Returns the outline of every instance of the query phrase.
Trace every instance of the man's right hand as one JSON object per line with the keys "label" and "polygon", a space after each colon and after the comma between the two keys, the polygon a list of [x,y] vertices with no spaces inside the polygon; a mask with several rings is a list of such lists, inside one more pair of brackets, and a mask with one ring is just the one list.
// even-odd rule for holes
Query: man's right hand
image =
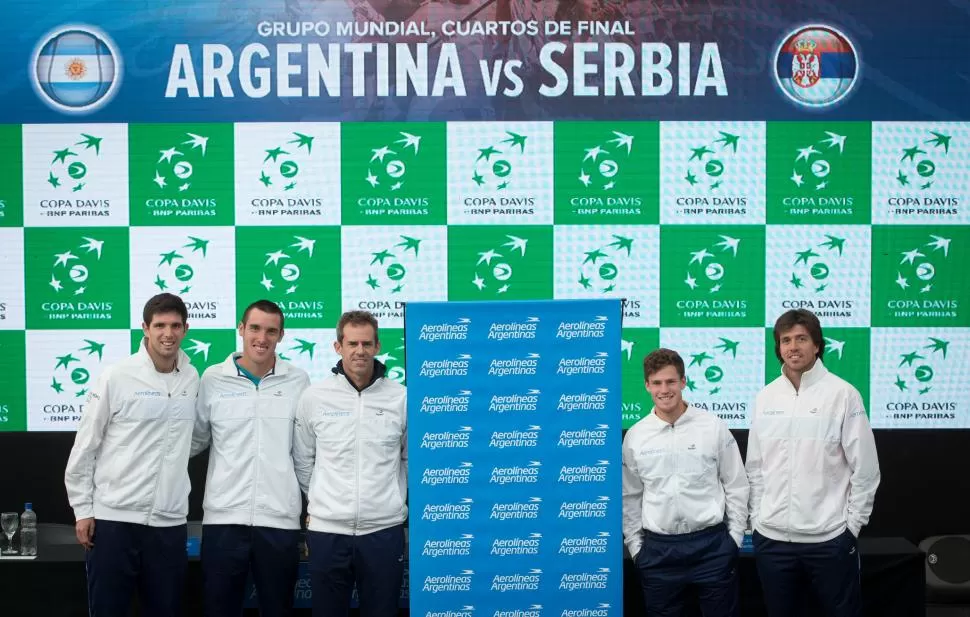
{"label": "man's right hand", "polygon": [[75,525],[77,541],[87,549],[91,549],[94,545],[93,540],[95,529],[95,520],[93,517],[78,520]]}

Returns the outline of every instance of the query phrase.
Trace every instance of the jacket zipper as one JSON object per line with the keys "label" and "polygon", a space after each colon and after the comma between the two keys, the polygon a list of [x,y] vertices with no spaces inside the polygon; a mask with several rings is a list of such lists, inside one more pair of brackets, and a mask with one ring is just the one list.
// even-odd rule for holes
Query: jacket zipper
{"label": "jacket zipper", "polygon": [[[670,437],[667,454],[669,458],[675,465],[678,460],[677,453],[677,434],[675,424],[670,424]],[[675,505],[674,512],[679,513],[681,511],[679,500],[680,494],[685,487],[681,486],[674,494]],[[673,522],[674,526],[674,533],[679,533],[681,521],[678,513]],[[678,466],[675,471],[678,481],[686,484],[681,468]]]}
{"label": "jacket zipper", "polygon": [[253,486],[251,502],[251,526],[255,526],[255,512],[259,478],[260,464],[259,466],[260,456],[261,433],[260,430],[260,418],[259,414],[261,394],[260,383],[273,375],[267,375],[260,379],[259,384],[255,384],[246,377],[239,377],[255,387],[257,401],[255,407],[254,427],[255,433],[255,454],[253,462]]}
{"label": "jacket zipper", "polygon": [[257,401],[255,407],[255,413],[254,424],[256,448],[253,463],[254,468],[253,477],[253,486],[251,504],[251,526],[255,526],[255,516],[256,498],[258,490],[259,472],[260,433],[259,426],[259,414],[261,393],[259,384],[253,384],[255,388]]}
{"label": "jacket zipper", "polygon": [[798,390],[796,389],[794,393],[794,407],[791,418],[789,419],[788,440],[789,453],[788,460],[789,473],[787,513],[788,515],[786,534],[787,541],[791,542],[792,524],[792,490],[795,447],[793,432],[793,425],[797,414],[799,401]]}
{"label": "jacket zipper", "polygon": [[[156,475],[152,504],[147,524],[150,524],[156,510],[159,486],[164,466],[165,453],[168,452],[171,426],[171,414],[166,414],[165,428],[162,447],[162,455]],[[167,398],[170,404],[172,397],[172,391],[168,386],[164,379],[158,378],[165,386],[164,390],[167,392]]]}
{"label": "jacket zipper", "polygon": [[360,448],[361,418],[363,407],[363,393],[358,391],[357,394],[358,399],[357,404],[355,441],[355,469],[356,473],[355,490],[355,513],[354,528],[355,534],[359,527],[360,515],[360,469],[361,465]]}

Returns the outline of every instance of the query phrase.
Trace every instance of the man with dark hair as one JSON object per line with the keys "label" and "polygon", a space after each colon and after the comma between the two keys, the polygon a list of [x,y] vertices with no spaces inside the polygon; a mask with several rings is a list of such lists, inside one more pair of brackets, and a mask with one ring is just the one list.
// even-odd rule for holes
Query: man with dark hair
{"label": "man with dark hair", "polygon": [[300,398],[294,427],[293,450],[297,476],[309,503],[308,542],[314,617],[347,617],[356,578],[361,617],[396,617],[403,576],[405,545],[403,525],[407,516],[407,423],[405,387],[385,377],[386,366],[374,358],[380,351],[376,318],[366,311],[352,311],[340,316],[334,348],[341,357],[331,376],[308,388]]}
{"label": "man with dark hair", "polygon": [[105,369],[88,394],[65,473],[65,486],[76,517],[76,538],[86,549],[89,607],[93,616],[127,615],[136,588],[146,614],[169,617],[180,614],[186,564],[187,516],[190,485],[187,469],[199,376],[180,346],[187,329],[187,309],[179,297],[165,293],[155,296],[145,304],[142,342],[137,353]]}
{"label": "man with dark hair", "polygon": [[856,617],[862,615],[857,538],[862,527],[868,522],[880,476],[874,437],[859,391],[827,370],[822,361],[824,342],[820,322],[812,312],[800,308],[780,315],[774,327],[775,353],[782,365],[781,374],[757,395],[749,436],[746,465],[751,488],[750,511],[756,560],[769,616],[786,617],[797,612],[805,584],[814,589],[828,615],[835,617]]}
{"label": "man with dark hair", "polygon": [[297,401],[310,382],[306,372],[277,357],[276,349],[284,333],[284,315],[278,304],[261,299],[246,308],[237,329],[242,341],[242,352],[231,353],[224,362],[207,368],[201,380],[192,446],[193,456],[210,447],[205,493],[201,557],[204,582],[204,604],[208,617],[237,617],[242,613],[247,575],[251,572],[262,617],[280,617],[291,614],[294,588],[298,574],[301,498],[292,457],[292,428]]}
{"label": "man with dark hair", "polygon": [[686,384],[684,361],[678,353],[661,347],[644,358],[645,385],[654,403],[653,412],[636,423],[626,434],[622,448],[623,538],[640,572],[647,617],[679,615],[684,611],[688,587],[694,588],[704,617],[737,617],[739,613],[739,579],[737,559],[747,519],[748,484],[737,443],[723,420],[683,400],[682,391]]}

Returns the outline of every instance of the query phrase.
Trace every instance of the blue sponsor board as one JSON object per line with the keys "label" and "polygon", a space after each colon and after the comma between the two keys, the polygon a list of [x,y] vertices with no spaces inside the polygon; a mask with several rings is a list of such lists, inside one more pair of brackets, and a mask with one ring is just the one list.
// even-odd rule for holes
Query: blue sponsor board
{"label": "blue sponsor board", "polygon": [[622,608],[621,458],[621,302],[617,299],[485,303],[409,303],[405,309],[408,385],[411,612],[420,616],[552,617],[621,615]]}

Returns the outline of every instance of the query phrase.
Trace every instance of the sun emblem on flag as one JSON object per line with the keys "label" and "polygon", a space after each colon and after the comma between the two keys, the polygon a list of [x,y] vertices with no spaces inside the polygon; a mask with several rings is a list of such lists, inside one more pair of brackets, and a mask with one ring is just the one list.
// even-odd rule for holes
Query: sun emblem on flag
{"label": "sun emblem on flag", "polygon": [[84,62],[81,58],[75,57],[65,66],[65,73],[68,78],[74,81],[77,81],[84,78],[87,72],[87,68]]}

